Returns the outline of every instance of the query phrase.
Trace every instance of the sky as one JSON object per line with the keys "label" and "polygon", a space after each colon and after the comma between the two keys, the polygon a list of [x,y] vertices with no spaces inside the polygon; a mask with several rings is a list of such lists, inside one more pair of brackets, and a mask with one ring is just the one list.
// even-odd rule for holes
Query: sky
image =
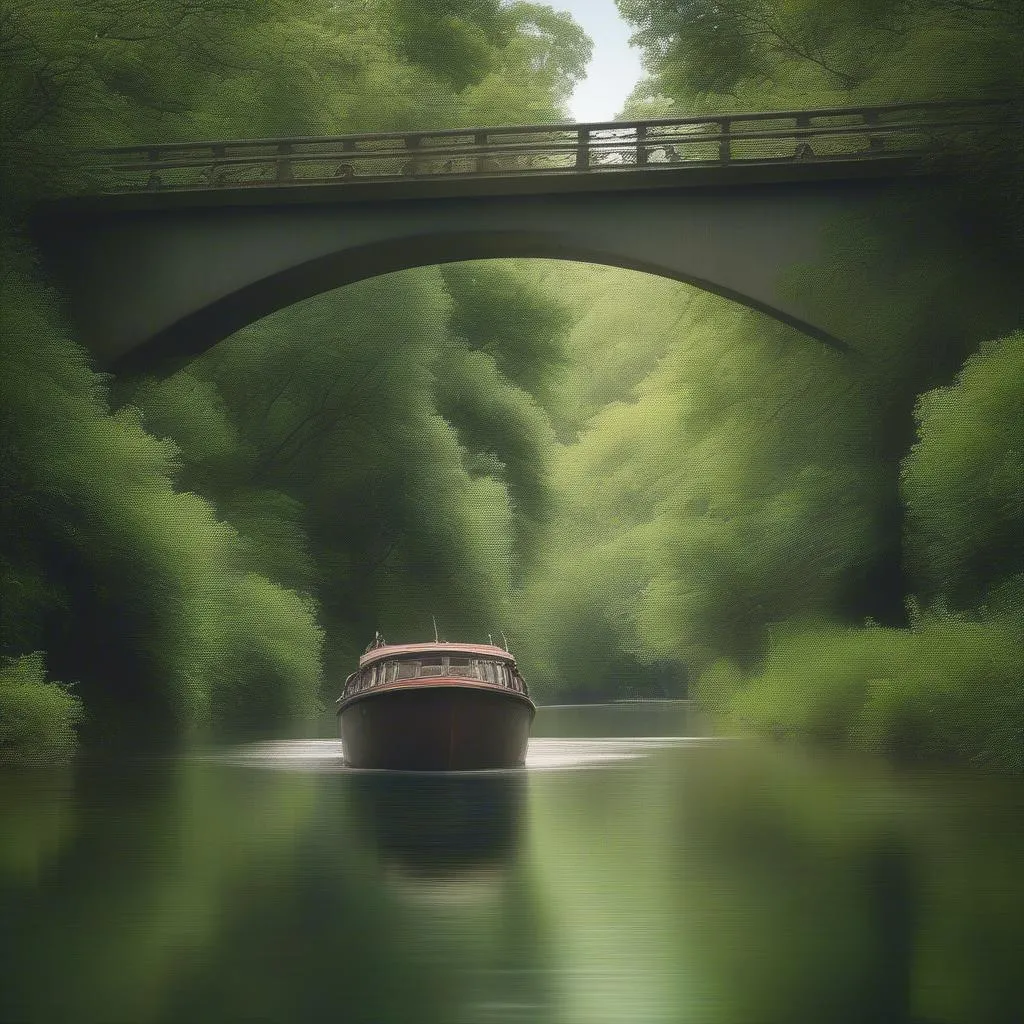
{"label": "sky", "polygon": [[638,80],[643,76],[639,50],[630,47],[628,41],[632,29],[621,17],[613,0],[547,0],[555,10],[568,11],[594,42],[593,56],[588,68],[588,77],[578,85],[570,102],[570,111],[578,122],[593,122],[613,119]]}

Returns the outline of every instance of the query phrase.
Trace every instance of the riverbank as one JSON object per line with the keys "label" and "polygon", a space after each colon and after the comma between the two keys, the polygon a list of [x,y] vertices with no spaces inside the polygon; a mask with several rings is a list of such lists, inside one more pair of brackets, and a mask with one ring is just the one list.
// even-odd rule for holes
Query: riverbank
{"label": "riverbank", "polygon": [[908,629],[817,627],[791,628],[772,637],[759,669],[745,674],[727,661],[719,661],[700,677],[696,691],[702,706],[731,728],[779,738],[878,754],[898,763],[957,764],[1024,774],[1024,694],[1021,683],[1024,660],[1024,628],[1019,620],[1009,615],[970,618],[948,614],[921,616]]}

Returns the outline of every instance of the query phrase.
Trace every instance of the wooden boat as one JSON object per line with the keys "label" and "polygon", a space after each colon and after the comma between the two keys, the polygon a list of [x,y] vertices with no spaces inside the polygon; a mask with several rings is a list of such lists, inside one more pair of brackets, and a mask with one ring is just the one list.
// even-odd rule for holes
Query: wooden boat
{"label": "wooden boat", "polygon": [[343,692],[336,702],[340,733],[347,763],[355,767],[435,771],[450,771],[513,767],[524,764],[529,733],[536,709],[512,655],[499,646],[440,642],[392,645],[380,641],[361,656],[358,670],[347,678]]}

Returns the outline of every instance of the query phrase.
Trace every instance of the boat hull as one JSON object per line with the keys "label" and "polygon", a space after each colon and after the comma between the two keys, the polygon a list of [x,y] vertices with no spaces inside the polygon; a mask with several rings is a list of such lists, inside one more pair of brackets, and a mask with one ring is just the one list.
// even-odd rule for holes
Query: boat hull
{"label": "boat hull", "polygon": [[354,697],[338,710],[339,728],[347,763],[357,768],[427,771],[457,771],[515,767],[524,764],[531,725],[535,711],[531,700],[496,688],[434,683],[428,686],[405,686],[379,689]]}

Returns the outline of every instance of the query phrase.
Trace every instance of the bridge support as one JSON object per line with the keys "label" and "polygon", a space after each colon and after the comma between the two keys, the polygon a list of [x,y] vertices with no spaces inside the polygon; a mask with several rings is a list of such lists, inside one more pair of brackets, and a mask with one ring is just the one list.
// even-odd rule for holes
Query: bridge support
{"label": "bridge support", "polygon": [[102,368],[114,371],[141,370],[194,357],[248,323],[302,299],[365,278],[422,265],[486,258],[537,257],[576,260],[639,270],[694,284],[774,317],[833,347],[846,347],[830,322],[787,292],[782,279],[793,267],[820,260],[826,227],[841,215],[869,209],[901,186],[876,179],[719,187],[459,196],[340,202],[305,188],[301,202],[270,197],[244,202],[229,195],[154,195],[67,201],[40,212],[35,231],[46,259],[63,290],[80,333]]}

